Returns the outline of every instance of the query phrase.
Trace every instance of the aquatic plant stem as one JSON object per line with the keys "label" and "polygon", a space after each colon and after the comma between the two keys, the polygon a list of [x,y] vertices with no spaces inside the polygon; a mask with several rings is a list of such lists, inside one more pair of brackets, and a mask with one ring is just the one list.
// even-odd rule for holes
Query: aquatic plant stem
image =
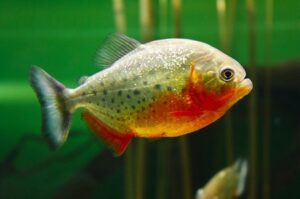
{"label": "aquatic plant stem", "polygon": [[233,133],[232,116],[232,112],[230,111],[228,111],[225,116],[224,118],[225,122],[225,134],[226,152],[226,160],[227,164],[232,163],[234,159],[234,137]]}
{"label": "aquatic plant stem", "polygon": [[[169,197],[170,185],[170,169],[168,168],[170,160],[171,160],[170,155],[171,140],[162,140],[161,141],[157,143],[157,171],[156,175],[157,175],[156,195],[155,199],[166,199]],[[159,15],[160,37],[162,38],[167,37],[167,28],[168,4],[168,0],[159,0]]]}
{"label": "aquatic plant stem", "polygon": [[153,7],[152,3],[154,3],[150,0],[140,0],[140,15],[141,33],[142,39],[144,42],[152,40],[154,37],[154,23],[153,16],[154,18],[153,11]]}
{"label": "aquatic plant stem", "polygon": [[126,33],[126,18],[124,12],[123,0],[113,0],[113,8],[115,19],[115,24],[117,32],[124,33]]}
{"label": "aquatic plant stem", "polygon": [[[257,103],[256,90],[255,86],[251,93],[249,101],[249,144],[250,148],[249,155],[249,199],[256,199],[257,197],[257,140]],[[254,0],[247,0],[246,3],[248,19],[248,35],[249,57],[249,75],[254,83],[257,83],[256,78],[257,80],[256,73],[256,41],[255,28],[256,24],[255,13],[255,5]]]}
{"label": "aquatic plant stem", "polygon": [[[191,182],[190,164],[189,151],[188,141],[186,136],[183,136],[178,139],[179,141],[180,154],[181,162],[182,182],[183,188],[183,199],[192,199]],[[181,4],[182,6],[181,0],[172,0],[173,17],[174,29],[174,37],[178,38],[181,37],[182,32],[180,31],[182,30],[181,25]]]}
{"label": "aquatic plant stem", "polygon": [[228,19],[226,16],[226,6],[227,8],[226,0],[217,0],[217,9],[219,25],[219,35],[221,46],[225,52],[229,51],[228,42],[229,42],[228,38],[229,38],[227,26]]}
{"label": "aquatic plant stem", "polygon": [[181,31],[181,0],[172,0],[173,15],[174,31],[174,36],[177,37],[181,37],[182,32]]}
{"label": "aquatic plant stem", "polygon": [[237,0],[229,0],[228,2],[227,11],[228,9],[227,16],[227,20],[228,40],[227,44],[228,52],[229,54],[232,48],[233,40],[234,36],[235,20],[237,12],[237,8],[236,10],[237,4]]}
{"label": "aquatic plant stem", "polygon": [[170,169],[169,165],[170,159],[170,154],[171,144],[170,140],[165,139],[158,143],[157,150],[157,160],[158,164],[157,171],[157,185],[156,189],[157,193],[155,198],[158,199],[165,199],[169,198],[170,185]]}
{"label": "aquatic plant stem", "polygon": [[134,199],[134,182],[133,175],[134,177],[133,166],[133,147],[134,147],[132,143],[131,145],[128,146],[125,153],[125,189],[126,199]]}
{"label": "aquatic plant stem", "polygon": [[[221,46],[222,50],[227,54],[230,54],[233,34],[233,28],[235,12],[236,11],[231,8],[236,8],[235,3],[236,5],[236,0],[232,1],[232,4],[227,5],[225,0],[217,0],[217,9],[219,24],[219,34]],[[232,119],[232,115],[231,111],[228,111],[224,117],[225,129],[226,156],[227,164],[232,164],[234,155],[233,134]],[[228,11],[231,11],[232,13],[228,13]]]}
{"label": "aquatic plant stem", "polygon": [[187,137],[180,137],[179,140],[181,164],[182,174],[183,195],[183,199],[192,199],[191,182],[190,163],[189,153],[189,149]]}
{"label": "aquatic plant stem", "polygon": [[[133,186],[134,188],[133,171],[133,144],[129,145],[124,155],[125,155],[125,183],[125,198],[128,199],[134,199],[134,191]],[[120,33],[126,34],[126,19],[125,10],[123,2],[123,0],[114,0],[112,1],[113,5],[114,16],[116,31]]]}
{"label": "aquatic plant stem", "polygon": [[[145,181],[146,183],[145,177],[146,173],[145,170],[146,160],[145,156],[146,152],[146,144],[144,139],[140,139],[137,141],[136,154],[136,179],[135,183],[136,195],[135,193],[136,198],[134,199],[143,199],[145,194]],[[142,40],[144,41],[148,41],[153,39],[154,34],[153,13],[152,1],[150,0],[140,0],[140,6],[139,4],[140,10],[140,18],[141,32]]]}
{"label": "aquatic plant stem", "polygon": [[[266,67],[265,78],[265,84],[264,88],[265,92],[264,101],[264,116],[265,120],[264,122],[263,145],[263,162],[262,160],[263,166],[263,184],[262,182],[263,188],[262,186],[263,192],[263,198],[266,199],[270,199],[271,197],[270,186],[270,144],[271,112],[271,76],[270,69]],[[265,57],[266,63],[270,64],[271,59],[272,45],[272,29],[273,23],[272,25],[273,17],[273,0],[266,0],[266,23],[265,46]]]}
{"label": "aquatic plant stem", "polygon": [[159,0],[159,19],[160,33],[160,37],[165,38],[163,37],[167,37],[167,33],[168,21],[167,19],[168,15],[168,0]]}
{"label": "aquatic plant stem", "polygon": [[137,151],[136,156],[136,173],[135,188],[136,192],[135,199],[142,199],[144,198],[145,186],[145,161],[146,161],[145,157],[146,149],[145,144],[145,140],[143,139],[139,139],[137,142],[137,148],[136,146]]}

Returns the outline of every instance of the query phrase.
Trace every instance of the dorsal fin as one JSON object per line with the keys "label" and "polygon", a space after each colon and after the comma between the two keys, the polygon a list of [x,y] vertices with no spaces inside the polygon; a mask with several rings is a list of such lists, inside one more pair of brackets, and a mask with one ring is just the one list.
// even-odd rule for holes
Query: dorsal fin
{"label": "dorsal fin", "polygon": [[110,66],[116,61],[139,46],[141,45],[141,43],[123,34],[117,33],[113,33],[109,35],[108,35],[101,47],[97,50],[95,60],[95,65],[99,67],[106,68]]}

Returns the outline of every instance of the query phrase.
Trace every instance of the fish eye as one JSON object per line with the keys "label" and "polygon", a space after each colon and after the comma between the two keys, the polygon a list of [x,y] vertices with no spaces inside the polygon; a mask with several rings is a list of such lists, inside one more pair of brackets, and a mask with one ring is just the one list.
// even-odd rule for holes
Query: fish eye
{"label": "fish eye", "polygon": [[223,69],[222,69],[220,75],[222,80],[227,82],[232,80],[234,76],[234,70],[230,68],[225,68]]}

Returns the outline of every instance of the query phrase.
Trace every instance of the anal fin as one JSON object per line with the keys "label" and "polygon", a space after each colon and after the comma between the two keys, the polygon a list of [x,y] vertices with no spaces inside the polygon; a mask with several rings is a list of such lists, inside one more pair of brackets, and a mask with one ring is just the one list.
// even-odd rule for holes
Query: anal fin
{"label": "anal fin", "polygon": [[113,150],[116,155],[119,156],[123,154],[134,135],[135,134],[131,133],[122,134],[118,132],[110,127],[109,127],[89,112],[82,112],[82,117],[86,122],[91,130],[99,137],[103,140],[106,145]]}

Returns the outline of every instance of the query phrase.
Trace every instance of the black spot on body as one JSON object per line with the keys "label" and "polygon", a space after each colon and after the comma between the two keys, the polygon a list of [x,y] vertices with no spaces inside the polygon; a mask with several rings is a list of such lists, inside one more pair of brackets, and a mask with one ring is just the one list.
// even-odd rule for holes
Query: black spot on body
{"label": "black spot on body", "polygon": [[97,93],[94,89],[92,92],[95,96]]}
{"label": "black spot on body", "polygon": [[128,94],[127,97],[129,99],[132,97]]}
{"label": "black spot on body", "polygon": [[146,85],[149,83],[146,81],[144,81],[143,84]]}
{"label": "black spot on body", "polygon": [[117,113],[120,113],[120,111],[121,110],[117,109]]}
{"label": "black spot on body", "polygon": [[114,103],[115,101],[115,99],[113,97],[111,100],[111,103]]}
{"label": "black spot on body", "polygon": [[107,90],[103,90],[103,94],[106,95],[107,95]]}
{"label": "black spot on body", "polygon": [[84,92],[83,91],[81,95],[84,96],[87,94]]}
{"label": "black spot on body", "polygon": [[119,90],[118,92],[118,96],[121,96],[122,94],[122,90]]}
{"label": "black spot on body", "polygon": [[160,84],[156,84],[154,87],[155,89],[160,90],[161,89],[161,85]]}
{"label": "black spot on body", "polygon": [[105,102],[105,98],[100,99],[104,102]]}
{"label": "black spot on body", "polygon": [[140,93],[140,91],[139,90],[135,90],[133,91],[134,95],[139,95]]}
{"label": "black spot on body", "polygon": [[170,86],[168,86],[167,89],[168,91],[172,91],[174,89]]}
{"label": "black spot on body", "polygon": [[133,109],[137,108],[133,105],[130,107]]}

